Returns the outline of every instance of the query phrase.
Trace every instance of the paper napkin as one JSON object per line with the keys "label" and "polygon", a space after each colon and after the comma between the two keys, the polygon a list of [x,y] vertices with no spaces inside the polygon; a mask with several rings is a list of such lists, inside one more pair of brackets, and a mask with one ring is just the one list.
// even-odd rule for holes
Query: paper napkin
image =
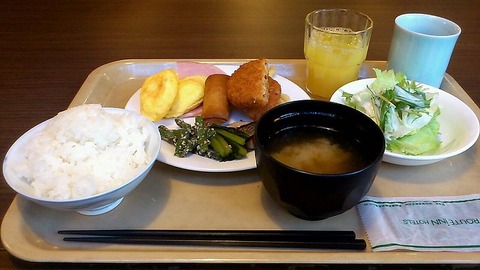
{"label": "paper napkin", "polygon": [[468,252],[480,251],[480,193],[471,195],[440,197],[375,197],[367,196],[363,198],[357,206],[361,218],[364,225],[373,251],[386,251],[400,249],[422,251],[445,251]]}

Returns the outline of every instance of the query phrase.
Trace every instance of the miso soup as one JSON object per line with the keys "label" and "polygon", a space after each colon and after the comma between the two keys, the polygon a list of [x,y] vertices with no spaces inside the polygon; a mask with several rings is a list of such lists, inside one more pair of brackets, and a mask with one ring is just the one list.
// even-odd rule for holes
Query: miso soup
{"label": "miso soup", "polygon": [[308,172],[322,174],[335,174],[351,172],[359,169],[366,165],[365,153],[368,149],[361,149],[359,142],[346,134],[330,130],[317,127],[297,127],[279,132],[271,139],[266,147],[266,151],[274,158],[282,163],[294,168]]}

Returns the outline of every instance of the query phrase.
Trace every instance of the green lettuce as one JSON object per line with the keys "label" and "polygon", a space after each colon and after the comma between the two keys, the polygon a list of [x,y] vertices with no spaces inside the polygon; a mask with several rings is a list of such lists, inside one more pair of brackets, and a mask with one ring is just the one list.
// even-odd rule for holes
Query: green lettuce
{"label": "green lettuce", "polygon": [[345,104],[362,112],[367,115],[379,125],[383,132],[387,143],[387,150],[394,152],[412,155],[418,155],[433,151],[439,148],[441,144],[438,134],[439,132],[439,124],[436,118],[440,112],[438,105],[438,93],[427,92],[418,84],[414,81],[409,81],[405,75],[400,72],[396,73],[392,70],[382,71],[378,69],[374,69],[376,79],[368,86],[364,89],[354,94],[343,91],[342,95],[345,99]]}
{"label": "green lettuce", "polygon": [[426,154],[434,152],[441,146],[441,142],[438,138],[439,130],[440,126],[438,122],[435,117],[426,125],[421,128],[413,134],[406,135],[402,137],[395,140],[390,141],[387,145],[387,150],[398,153],[404,153],[410,155],[417,155]]}

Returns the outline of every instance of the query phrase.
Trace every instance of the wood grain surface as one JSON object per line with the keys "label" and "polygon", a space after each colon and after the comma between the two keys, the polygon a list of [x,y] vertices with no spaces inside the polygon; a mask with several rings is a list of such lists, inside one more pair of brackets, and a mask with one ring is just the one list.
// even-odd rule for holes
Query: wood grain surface
{"label": "wood grain surface", "polygon": [[[39,1],[20,1],[4,0],[0,4],[0,155],[4,156],[8,149],[19,136],[36,124],[53,116],[66,108],[90,72],[102,65],[116,60],[142,58],[151,59],[247,59],[263,57],[274,59],[303,59],[304,16],[314,9],[339,7],[359,10],[369,15],[374,20],[374,29],[367,60],[387,60],[395,17],[404,13],[418,12],[442,16],[454,21],[462,27],[462,33],[456,46],[447,72],[452,75],[476,103],[480,104],[479,72],[480,2],[468,0],[445,1],[387,0],[355,1],[351,0],[273,1],[264,0],[248,1],[241,0],[131,1],[122,0],[104,1]],[[0,252],[0,269],[51,268],[139,268],[131,265],[101,265],[41,264],[24,262],[10,256],[2,246]],[[476,266],[426,266],[356,265],[350,269],[469,269]],[[6,184],[2,176],[0,183],[0,216],[4,216],[15,194]],[[303,269],[311,266],[248,265],[210,266],[208,268]],[[207,268],[203,265],[143,265],[140,267],[160,269],[190,269]],[[345,269],[346,266],[324,266],[319,269]]]}

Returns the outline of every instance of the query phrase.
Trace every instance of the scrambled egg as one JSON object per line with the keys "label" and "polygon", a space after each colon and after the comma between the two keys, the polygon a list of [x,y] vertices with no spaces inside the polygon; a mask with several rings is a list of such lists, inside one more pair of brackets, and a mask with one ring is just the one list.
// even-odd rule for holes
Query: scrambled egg
{"label": "scrambled egg", "polygon": [[182,79],[179,81],[179,85],[177,95],[169,111],[165,116],[167,118],[173,118],[178,117],[200,105],[203,101],[206,76],[191,76]]}
{"label": "scrambled egg", "polygon": [[153,121],[158,121],[164,118],[173,118],[178,117],[195,108],[203,102],[205,82],[206,76],[191,76],[179,80],[177,72],[173,69],[166,69],[147,78],[141,87],[140,96],[140,109],[142,114]]}
{"label": "scrambled egg", "polygon": [[141,113],[151,120],[153,121],[157,121],[163,118],[169,111],[174,101],[178,91],[178,76],[176,71],[172,69],[167,69],[147,78],[142,85],[140,93],[140,107]]}

